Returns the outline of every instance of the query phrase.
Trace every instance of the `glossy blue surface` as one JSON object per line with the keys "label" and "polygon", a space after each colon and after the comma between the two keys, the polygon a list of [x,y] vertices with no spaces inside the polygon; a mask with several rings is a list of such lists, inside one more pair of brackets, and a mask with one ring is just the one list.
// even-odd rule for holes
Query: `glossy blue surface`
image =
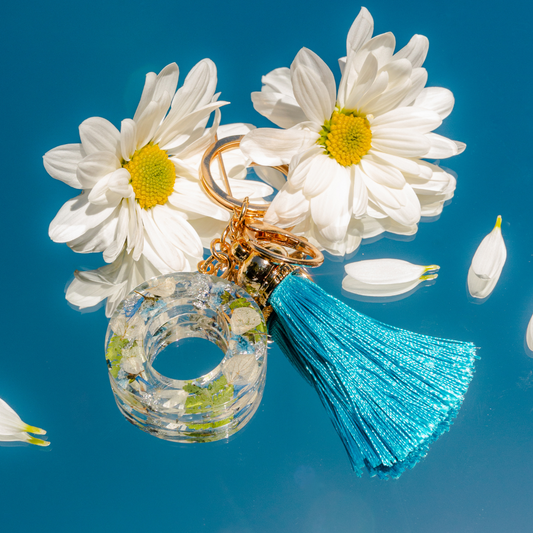
{"label": "glossy blue surface", "polygon": [[[0,528],[2,532],[199,531],[222,533],[275,532],[472,533],[529,532],[532,528],[533,359],[525,347],[525,330],[533,309],[532,257],[533,229],[531,152],[532,6],[522,1],[471,3],[452,1],[366,2],[376,22],[375,34],[392,31],[402,47],[415,32],[429,36],[428,84],[452,89],[457,105],[438,132],[467,143],[467,152],[445,163],[459,175],[456,196],[437,221],[421,224],[415,239],[385,238],[363,245],[352,259],[395,257],[416,263],[441,265],[438,281],[400,301],[376,304],[349,299],[340,291],[344,262],[327,260],[315,280],[330,293],[378,320],[422,333],[475,342],[481,359],[463,406],[451,431],[439,439],[422,462],[394,482],[354,476],[340,441],[318,399],[275,346],[271,348],[265,397],[253,421],[230,441],[199,445],[179,445],[158,440],[128,424],[115,406],[104,359],[104,336],[107,324],[103,309],[91,314],[79,314],[64,301],[64,291],[76,268],[97,268],[103,261],[97,254],[82,256],[48,240],[47,225],[74,190],[46,175],[40,156],[55,146],[78,141],[77,126],[88,116],[104,116],[116,125],[134,113],[146,74],[176,60],[183,75],[199,60],[209,56],[218,66],[221,96],[233,103],[222,111],[223,123],[250,122],[263,127],[270,123],[253,111],[249,93],[260,88],[260,76],[279,66],[289,66],[299,48],[306,45],[321,56],[337,73],[337,59],[345,54],[345,36],[360,7],[352,2],[272,1],[266,3],[120,2],[110,0],[85,3],[60,2],[8,4],[0,20],[2,197],[2,330],[0,394],[27,422],[48,429],[51,447],[10,446],[0,447]],[[466,274],[476,246],[492,227],[499,214],[509,256],[494,294],[480,306],[467,295]]]}

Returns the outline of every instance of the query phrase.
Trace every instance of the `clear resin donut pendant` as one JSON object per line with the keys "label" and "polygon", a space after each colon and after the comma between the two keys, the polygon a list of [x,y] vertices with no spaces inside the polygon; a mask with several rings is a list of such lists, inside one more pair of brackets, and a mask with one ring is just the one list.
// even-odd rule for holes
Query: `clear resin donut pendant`
{"label": "clear resin donut pendant", "polygon": [[[220,440],[234,434],[251,419],[261,400],[265,383],[267,362],[267,331],[264,317],[259,307],[248,293],[232,282],[201,273],[174,273],[149,280],[136,288],[119,306],[109,323],[106,338],[106,357],[111,384],[118,406],[129,421],[143,430],[163,439],[178,442],[203,442]],[[217,345],[225,353],[219,364],[208,373],[191,380],[171,379],[160,374],[152,365],[158,354],[168,345],[190,337],[204,338]],[[200,355],[190,352],[190,358]]]}

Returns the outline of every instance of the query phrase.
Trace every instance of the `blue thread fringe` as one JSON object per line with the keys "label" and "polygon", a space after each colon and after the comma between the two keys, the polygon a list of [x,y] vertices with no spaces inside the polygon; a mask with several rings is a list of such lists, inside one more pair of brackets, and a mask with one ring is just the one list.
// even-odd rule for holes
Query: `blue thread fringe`
{"label": "blue thread fringe", "polygon": [[307,279],[293,274],[284,279],[271,295],[269,303],[275,310],[268,324],[270,333],[291,362],[317,391],[347,451],[354,471],[360,476],[364,467],[373,475],[396,478],[426,455],[430,444],[448,430],[460,407],[474,371],[475,348],[472,343],[448,340],[417,334],[384,324],[357,312],[332,296]]}

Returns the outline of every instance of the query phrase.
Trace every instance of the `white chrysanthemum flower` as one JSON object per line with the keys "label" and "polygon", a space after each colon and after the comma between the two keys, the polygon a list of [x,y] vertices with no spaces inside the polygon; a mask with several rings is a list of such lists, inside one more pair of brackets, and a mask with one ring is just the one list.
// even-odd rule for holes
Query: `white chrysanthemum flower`
{"label": "white chrysanthemum flower", "polygon": [[19,441],[42,446],[47,446],[51,443],[28,434],[33,433],[39,435],[45,435],[46,431],[36,427],[30,426],[23,422],[18,415],[4,400],[0,399],[0,441]]}
{"label": "white chrysanthemum flower", "polygon": [[[120,132],[106,119],[95,117],[87,119],[79,127],[81,143],[57,147],[44,155],[44,166],[51,176],[84,191],[80,195],[68,201],[61,209],[50,225],[50,237],[56,242],[65,242],[76,252],[103,252],[105,261],[112,264],[125,249],[135,262],[144,257],[154,269],[163,272],[191,270],[202,255],[202,241],[191,221],[205,217],[223,219],[227,215],[209,200],[199,186],[198,168],[202,154],[215,137],[220,119],[219,107],[226,102],[216,102],[215,90],[217,81],[216,68],[212,60],[206,59],[199,62],[187,76],[182,87],[176,92],[179,71],[176,64],[167,65],[159,74],[148,73],[141,99],[133,119],[122,120]],[[208,131],[206,125],[210,115],[216,109],[214,123]]]}
{"label": "white chrysanthemum flower", "polygon": [[240,145],[243,151],[258,164],[273,165],[289,164],[288,180],[269,208],[265,221],[283,226],[297,226],[294,231],[306,234],[313,241],[334,254],[351,253],[359,244],[361,239],[386,231],[401,234],[414,234],[421,216],[438,216],[445,201],[453,196],[455,178],[440,168],[420,159],[442,159],[461,153],[466,146],[432,132],[453,109],[454,99],[450,90],[434,87],[424,88],[428,74],[422,66],[428,50],[428,39],[416,34],[405,47],[394,55],[395,39],[391,32],[372,38],[373,20],[368,11],[363,7],[350,30],[347,40],[347,58],[339,60],[344,72],[337,92],[333,73],[316,54],[305,48],[300,50],[290,68],[277,69],[264,76],[262,92],[251,94],[255,109],[283,129],[257,129],[248,134]]}

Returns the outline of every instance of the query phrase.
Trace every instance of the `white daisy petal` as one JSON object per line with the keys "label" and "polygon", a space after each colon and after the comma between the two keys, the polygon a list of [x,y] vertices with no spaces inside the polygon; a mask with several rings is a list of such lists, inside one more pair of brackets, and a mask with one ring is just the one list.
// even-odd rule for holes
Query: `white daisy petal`
{"label": "white daisy petal", "polygon": [[100,151],[89,155],[80,162],[77,169],[77,178],[83,189],[91,189],[103,178],[121,167],[120,161],[119,160],[114,153],[106,151]]}
{"label": "white daisy petal", "polygon": [[307,214],[310,204],[303,194],[302,190],[293,190],[288,182],[274,198],[267,211],[264,218],[265,222],[283,227],[293,226],[300,222]]}
{"label": "white daisy petal", "polygon": [[405,58],[412,64],[413,68],[421,67],[425,60],[429,49],[429,41],[426,36],[415,34],[406,46],[397,52],[393,57],[393,59],[400,59]]}
{"label": "white daisy petal", "polygon": [[79,127],[79,132],[84,151],[89,155],[97,152],[104,151],[111,152],[120,158],[120,134],[116,127],[104,118],[96,117],[92,117],[84,121]]}
{"label": "white daisy petal", "polygon": [[419,166],[417,162],[410,159],[387,153],[372,149],[371,149],[363,159],[370,158],[376,161],[396,168],[404,174],[415,176],[420,176],[420,171]]}
{"label": "white daisy petal", "polygon": [[353,201],[352,212],[354,217],[359,218],[366,214],[368,203],[368,191],[359,165],[353,165],[350,167],[350,171],[353,182]]}
{"label": "white daisy petal", "polygon": [[403,107],[412,105],[415,100],[419,95],[425,86],[427,82],[428,76],[426,69],[422,68],[417,68],[412,71],[410,79],[411,83],[410,87],[403,99],[399,102],[398,107]]}
{"label": "white daisy petal", "polygon": [[266,75],[262,77],[261,82],[265,86],[263,89],[268,91],[282,94],[293,98],[295,102],[291,79],[290,69],[286,67],[275,69]]}
{"label": "white daisy petal", "polygon": [[362,7],[358,15],[354,21],[348,33],[347,40],[347,55],[351,51],[356,52],[371,38],[374,28],[374,22],[372,17],[368,10],[364,7]]}
{"label": "white daisy petal", "polygon": [[203,254],[203,247],[197,234],[187,221],[173,209],[170,209],[166,206],[161,206],[157,205],[152,209],[151,216],[146,216],[143,220],[152,219],[159,229],[160,235],[164,237],[166,241],[174,247],[183,251],[186,251],[191,255],[199,258],[199,261]]}
{"label": "white daisy petal", "polygon": [[[362,109],[365,113],[375,115],[383,114],[393,109],[398,106],[409,92],[411,88],[411,80],[404,78],[402,81],[396,84],[364,105]],[[390,82],[390,76],[389,78],[389,84]]]}
{"label": "white daisy petal", "polygon": [[407,107],[394,109],[371,120],[371,126],[373,134],[379,134],[379,129],[396,128],[407,129],[413,133],[427,133],[435,129],[441,125],[442,121],[437,113],[428,109],[413,107]]}
{"label": "white daisy petal", "polygon": [[176,119],[178,120],[200,108],[205,106],[211,102],[216,89],[217,81],[217,70],[213,61],[209,59],[203,59],[195,65],[188,74],[182,87],[176,93],[172,101],[172,109],[171,114],[176,109]]}
{"label": "white daisy petal", "polygon": [[204,119],[206,120],[211,113],[220,107],[228,104],[228,102],[218,101],[206,105],[188,114],[176,121],[166,120],[157,131],[155,135],[154,141],[158,143],[161,149],[167,149],[168,146],[173,146],[178,138],[182,135],[191,135],[193,132]]}
{"label": "white daisy petal", "polygon": [[343,290],[365,296],[386,297],[402,294],[410,291],[423,281],[438,278],[436,273],[439,269],[438,265],[420,266],[402,260],[386,258],[382,259],[359,261],[345,265],[345,271],[347,275],[342,281]]}
{"label": "white daisy petal", "polygon": [[130,119],[126,119],[121,122],[121,153],[123,161],[129,161],[137,148],[137,126],[136,122]]}
{"label": "white daisy petal", "polygon": [[426,157],[431,145],[428,138],[429,134],[424,135],[402,131],[397,128],[381,128],[373,135],[372,142],[372,148],[382,152],[403,157]]}
{"label": "white daisy petal", "polygon": [[76,174],[78,165],[87,154],[81,144],[67,144],[55,148],[47,152],[43,157],[43,163],[46,170],[53,178],[61,181],[74,188],[80,189],[82,186],[79,181]]}
{"label": "white daisy petal", "polygon": [[135,192],[130,184],[131,178],[130,173],[124,168],[120,168],[111,174],[110,173],[109,182],[109,190],[119,195],[124,198],[135,198]]}
{"label": "white daisy petal", "polygon": [[67,245],[74,251],[78,253],[103,252],[117,239],[115,239],[119,217],[117,216],[105,220],[93,228],[87,230],[84,234],[77,238],[67,242]]}
{"label": "white daisy petal", "polygon": [[340,167],[336,161],[323,153],[315,153],[314,158],[310,159],[304,184],[303,185],[303,193],[308,198],[312,198],[320,194],[330,186],[337,173],[345,173],[344,168]]}
{"label": "white daisy petal", "polygon": [[286,130],[281,130],[266,128],[254,130],[245,136],[241,142],[240,147],[243,153],[255,162],[262,165],[269,166],[276,166],[289,163],[293,155],[312,147],[318,138],[318,134],[306,129],[293,128]]}
{"label": "white daisy petal", "polygon": [[152,72],[147,74],[140,102],[135,113],[133,120],[137,123],[148,105],[154,100],[159,100],[162,94],[166,92],[171,95],[175,93],[179,76],[179,69],[176,63],[172,63],[163,68],[158,75]]}
{"label": "white daisy petal", "polygon": [[[355,55],[351,54],[348,59],[347,65],[340,83],[338,101],[341,108],[354,109],[360,106],[364,95],[366,95],[374,85],[378,71],[378,64],[377,60],[373,54],[369,53],[359,73],[355,69]],[[384,90],[387,84],[385,82],[381,90]],[[380,86],[378,85],[374,90]]]}
{"label": "white daisy petal", "polygon": [[316,123],[321,124],[326,120],[330,118],[335,106],[336,96],[336,87],[333,74],[321,58],[309,49],[301,48],[291,66],[291,79],[296,100],[308,118]]}
{"label": "white daisy petal", "polygon": [[52,221],[49,230],[49,236],[54,242],[63,243],[76,239],[92,228],[114,215],[117,206],[108,207],[90,204],[88,200],[88,194],[82,194],[66,202]]}
{"label": "white daisy petal", "polygon": [[455,100],[452,92],[447,89],[439,87],[427,87],[422,90],[414,102],[414,106],[429,109],[435,112],[443,119],[449,115],[453,109]]}
{"label": "white daisy petal", "polygon": [[501,216],[498,216],[496,224],[492,231],[485,237],[477,249],[473,258],[471,266],[474,273],[479,277],[483,279],[492,279],[499,276],[506,260],[507,254],[506,249],[501,230]]}
{"label": "white daisy petal", "polygon": [[368,54],[371,53],[375,56],[378,61],[378,68],[380,68],[388,63],[392,56],[395,46],[395,36],[389,32],[374,37],[365,43],[360,49],[357,54],[356,70],[360,70]]}
{"label": "white daisy petal", "polygon": [[347,168],[337,165],[336,171],[333,177],[331,186],[323,191],[320,195],[314,197],[310,200],[311,206],[311,214],[316,225],[321,234],[329,240],[334,241],[339,241],[344,238],[351,216],[353,195],[350,172]]}
{"label": "white daisy petal", "polygon": [[315,144],[310,148],[294,156],[290,161],[289,172],[287,176],[287,181],[291,184],[291,188],[296,189],[301,189],[303,188],[312,167],[315,163],[315,159],[324,153],[324,147]]}
{"label": "white daisy petal", "polygon": [[159,101],[153,101],[149,103],[137,121],[137,149],[144,147],[149,141],[153,139],[156,132],[170,104],[170,96],[168,93],[164,93]]}
{"label": "white daisy petal", "polygon": [[529,350],[533,351],[533,316],[532,316],[528,324],[526,335],[527,347],[528,345]]}
{"label": "white daisy petal", "polygon": [[400,171],[392,166],[380,164],[380,163],[365,156],[361,161],[359,166],[363,173],[375,182],[390,188],[399,189],[403,189],[406,182],[404,177]]}
{"label": "white daisy petal", "polygon": [[432,159],[443,159],[457,155],[463,152],[466,146],[465,144],[457,141],[455,141],[434,133],[429,133],[425,135],[430,144],[430,147],[428,151],[424,156],[425,158]]}
{"label": "white daisy petal", "polygon": [[470,295],[475,298],[482,299],[487,298],[491,294],[495,287],[499,279],[499,274],[497,277],[484,279],[476,275],[471,266],[468,272],[467,279],[467,283]]}
{"label": "white daisy petal", "polygon": [[117,193],[110,189],[110,185],[115,182],[115,175],[118,174],[119,178],[124,175],[124,172],[128,172],[126,169],[121,168],[99,180],[90,191],[88,197],[89,202],[95,206],[116,207],[123,198],[122,194]]}
{"label": "white daisy petal", "polygon": [[294,97],[287,96],[280,93],[263,91],[259,92],[252,92],[251,97],[254,108],[257,112],[269,119],[273,123],[282,128],[290,128],[299,123],[307,120],[306,115],[299,106]]}
{"label": "white daisy petal", "polygon": [[45,435],[46,431],[40,428],[30,426],[21,420],[19,416],[4,400],[0,399],[0,441],[10,442],[15,441],[22,441],[41,446],[48,446],[50,442],[39,439],[28,434],[29,433],[40,435]]}

